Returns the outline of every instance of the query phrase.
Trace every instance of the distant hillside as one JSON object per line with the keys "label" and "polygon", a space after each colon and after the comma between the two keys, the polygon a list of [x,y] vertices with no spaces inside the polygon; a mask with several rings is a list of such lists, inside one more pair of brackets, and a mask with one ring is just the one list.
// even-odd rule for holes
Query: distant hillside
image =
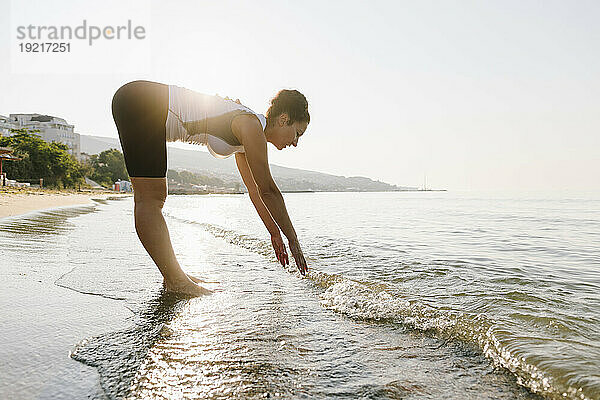
{"label": "distant hillside", "polygon": [[103,151],[111,148],[115,148],[122,151],[119,139],[115,138],[103,137],[86,135],[80,134],[80,151],[90,154],[98,154]]}
{"label": "distant hillside", "polygon": [[[349,177],[339,176],[318,172],[291,168],[270,164],[272,174],[280,189],[284,191],[392,191],[415,190],[415,187],[401,187],[363,177]],[[236,167],[234,156],[220,160],[215,158],[207,152],[180,149],[167,146],[168,162],[168,168],[175,170],[186,170],[208,176],[214,176],[226,182],[239,182],[244,187]],[[112,147],[121,150],[119,139],[86,135],[81,135],[81,151],[90,154],[97,154]]]}

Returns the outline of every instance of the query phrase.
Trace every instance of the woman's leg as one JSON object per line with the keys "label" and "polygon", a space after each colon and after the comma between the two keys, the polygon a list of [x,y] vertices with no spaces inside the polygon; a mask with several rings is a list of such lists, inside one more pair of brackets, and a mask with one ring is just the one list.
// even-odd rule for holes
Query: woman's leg
{"label": "woman's leg", "polygon": [[139,177],[131,177],[134,190],[134,210],[136,231],[141,242],[163,275],[165,287],[169,291],[178,292],[193,295],[208,294],[212,292],[196,284],[182,270],[177,260],[173,250],[168,229],[162,213],[162,209],[167,195],[167,178]]}
{"label": "woman's leg", "polygon": [[167,167],[166,152],[165,123],[168,104],[168,86],[159,83],[146,81],[135,81],[122,86],[114,95],[112,105],[113,116],[118,130],[127,169],[132,181],[134,192],[134,215],[136,232],[142,244],[157,266],[163,276],[166,290],[196,296],[211,293],[211,291],[196,284],[200,280],[187,276],[180,267],[173,250],[167,226],[161,211],[167,196],[167,186],[166,171]]}

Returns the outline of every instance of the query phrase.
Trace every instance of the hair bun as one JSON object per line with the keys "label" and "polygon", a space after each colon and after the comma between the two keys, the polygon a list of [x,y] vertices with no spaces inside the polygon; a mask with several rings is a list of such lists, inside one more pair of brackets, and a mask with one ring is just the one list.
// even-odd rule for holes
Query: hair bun
{"label": "hair bun", "polygon": [[308,102],[305,96],[297,90],[285,89],[281,89],[271,101],[271,105],[268,110],[266,116],[268,125],[273,125],[273,119],[286,112],[290,118],[289,125],[297,121],[303,121],[310,122],[310,116],[308,110]]}

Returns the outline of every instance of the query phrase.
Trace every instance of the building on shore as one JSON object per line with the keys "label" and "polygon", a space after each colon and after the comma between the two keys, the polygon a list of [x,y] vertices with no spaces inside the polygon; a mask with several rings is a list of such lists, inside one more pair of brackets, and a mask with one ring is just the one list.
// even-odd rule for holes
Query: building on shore
{"label": "building on shore", "polygon": [[113,185],[113,189],[114,191],[123,192],[133,192],[133,189],[132,185],[130,181],[118,180]]}
{"label": "building on shore", "polygon": [[0,115],[0,136],[9,136],[11,132],[11,129],[16,129],[16,127],[13,122],[11,122],[10,118],[2,115]]}
{"label": "building on shore", "polygon": [[80,134],[74,132],[74,125],[70,125],[64,119],[52,116],[33,113],[27,114],[11,114],[7,117],[0,115],[0,136],[11,136],[11,129],[39,130],[40,137],[47,142],[57,141],[68,145],[69,153],[79,160],[81,156],[80,144]]}

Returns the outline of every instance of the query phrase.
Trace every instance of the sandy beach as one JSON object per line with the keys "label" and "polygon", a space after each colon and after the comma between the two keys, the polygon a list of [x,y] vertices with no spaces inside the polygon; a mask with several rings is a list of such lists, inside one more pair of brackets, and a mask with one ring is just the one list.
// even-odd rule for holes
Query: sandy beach
{"label": "sandy beach", "polygon": [[103,199],[107,197],[120,196],[132,196],[132,193],[119,193],[108,191],[80,192],[76,190],[30,189],[32,188],[26,188],[0,187],[0,218],[24,214],[33,211],[65,206],[91,204],[93,199]]}

